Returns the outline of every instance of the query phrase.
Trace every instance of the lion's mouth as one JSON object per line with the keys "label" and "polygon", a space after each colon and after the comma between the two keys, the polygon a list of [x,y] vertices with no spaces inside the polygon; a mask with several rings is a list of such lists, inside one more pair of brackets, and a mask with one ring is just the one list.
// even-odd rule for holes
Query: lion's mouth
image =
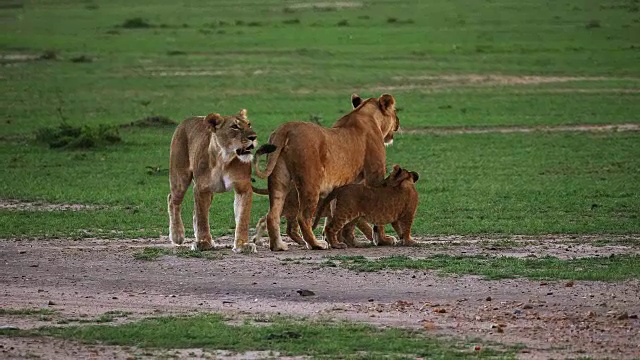
{"label": "lion's mouth", "polygon": [[247,155],[251,154],[251,150],[253,150],[255,146],[252,144],[244,148],[236,149],[236,153],[238,156],[243,155]]}

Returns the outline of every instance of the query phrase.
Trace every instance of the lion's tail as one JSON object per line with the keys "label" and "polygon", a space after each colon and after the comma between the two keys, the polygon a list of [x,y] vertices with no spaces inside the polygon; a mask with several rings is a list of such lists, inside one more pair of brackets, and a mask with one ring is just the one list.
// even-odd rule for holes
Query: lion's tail
{"label": "lion's tail", "polygon": [[[281,136],[277,133],[273,133],[269,140],[270,143],[262,145],[256,152],[253,161],[253,165],[255,173],[257,176],[263,179],[267,178],[272,172],[283,149],[287,144],[288,140],[286,136]],[[259,160],[260,156],[269,153],[267,165],[264,171],[261,171],[259,167]],[[255,193],[262,194],[262,193],[255,190],[262,190],[253,188]]]}
{"label": "lion's tail", "polygon": [[269,195],[269,193],[268,189],[263,189],[252,186],[253,193],[260,195]]}
{"label": "lion's tail", "polygon": [[320,220],[321,219],[326,207],[337,197],[337,192],[338,191],[334,190],[326,197],[321,201],[316,210],[316,213],[312,228],[315,229],[317,226]]}

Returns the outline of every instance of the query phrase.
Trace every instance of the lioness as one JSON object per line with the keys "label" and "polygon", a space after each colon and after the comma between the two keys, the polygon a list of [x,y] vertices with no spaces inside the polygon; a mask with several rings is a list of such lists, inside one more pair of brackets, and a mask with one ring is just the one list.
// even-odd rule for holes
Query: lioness
{"label": "lioness", "polygon": [[306,122],[291,122],[283,124],[271,134],[269,142],[278,148],[269,156],[265,171],[261,171],[258,166],[259,155],[254,158],[255,174],[262,178],[268,178],[268,185],[270,208],[266,218],[271,251],[287,250],[287,246],[281,239],[279,223],[286,196],[293,187],[297,190],[300,209],[298,219],[304,240],[310,249],[328,249],[328,243],[323,240],[317,240],[312,230],[313,217],[321,194],[326,195],[336,187],[362,180],[369,184],[376,184],[382,181],[386,172],[386,155],[385,144],[390,144],[393,140],[393,134],[399,127],[394,97],[388,94],[364,100],[355,94],[351,97],[355,109],[338,120],[332,128],[325,128],[315,124]]}
{"label": "lioness", "polygon": [[[381,228],[386,224],[391,223],[403,245],[412,245],[416,243],[411,237],[411,228],[415,215],[418,203],[418,195],[415,185],[419,177],[417,173],[406,170],[395,164],[392,172],[384,181],[381,186],[372,187],[361,184],[351,184],[336,189],[324,199],[318,207],[318,214],[322,213],[332,200],[336,199],[335,208],[324,230],[330,245],[334,248],[347,248],[346,244],[338,240],[338,234],[345,226],[352,225],[361,218]],[[320,217],[316,216],[313,227],[317,227]],[[376,246],[378,237],[374,235],[374,243]]]}
{"label": "lioness", "polygon": [[181,204],[187,189],[193,180],[194,205],[193,224],[196,241],[193,245],[193,249],[206,250],[214,247],[209,226],[209,210],[214,194],[235,190],[234,209],[236,227],[233,252],[256,252],[256,245],[248,242],[248,234],[252,201],[251,169],[252,151],[256,145],[257,136],[247,117],[247,112],[244,108],[237,115],[225,116],[215,113],[204,116],[193,117],[185,120],[177,127],[173,135],[170,151],[170,165],[169,174],[171,191],[167,198],[170,223],[169,238],[173,244],[180,245],[184,240],[184,227],[181,216]]}

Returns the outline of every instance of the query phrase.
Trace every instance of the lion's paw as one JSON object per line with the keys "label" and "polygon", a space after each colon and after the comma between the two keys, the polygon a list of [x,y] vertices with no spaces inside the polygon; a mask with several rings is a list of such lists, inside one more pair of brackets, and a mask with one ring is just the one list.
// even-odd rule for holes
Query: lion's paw
{"label": "lion's paw", "polygon": [[214,249],[214,244],[211,242],[207,241],[203,241],[201,242],[196,242],[192,243],[191,248],[191,250],[196,251],[205,251]]}
{"label": "lion's paw", "polygon": [[329,244],[327,241],[323,240],[317,240],[317,245],[312,247],[312,249],[319,250],[326,250],[330,248]]}
{"label": "lion's paw", "polygon": [[346,249],[348,247],[346,243],[342,242],[338,242],[334,244],[331,244],[331,248],[336,249]]}
{"label": "lion's paw", "polygon": [[278,240],[275,245],[276,246],[270,246],[270,250],[273,251],[287,251],[288,249],[288,245],[281,240]]}
{"label": "lion's paw", "polygon": [[249,243],[242,245],[239,247],[234,246],[232,250],[233,252],[238,253],[257,253],[257,248],[256,244],[252,243]]}

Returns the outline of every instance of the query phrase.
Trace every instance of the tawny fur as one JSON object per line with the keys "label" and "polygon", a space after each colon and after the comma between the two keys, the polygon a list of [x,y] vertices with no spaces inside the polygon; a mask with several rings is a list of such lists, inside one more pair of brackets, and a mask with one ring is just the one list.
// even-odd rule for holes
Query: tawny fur
{"label": "tawny fur", "polygon": [[258,167],[258,157],[254,158],[256,175],[262,178],[268,178],[270,208],[267,217],[267,225],[271,250],[286,250],[288,246],[281,240],[279,224],[286,198],[291,189],[296,189],[300,208],[297,216],[304,240],[310,249],[327,249],[328,245],[325,241],[317,240],[311,228],[317,204],[320,197],[327,194],[337,187],[363,180],[368,184],[377,184],[382,181],[386,172],[386,156],[385,143],[390,143],[399,126],[395,105],[395,99],[390,95],[385,94],[377,98],[362,100],[356,95],[352,96],[352,101],[358,104],[355,109],[338,120],[332,128],[325,128],[315,124],[306,122],[291,122],[283,124],[271,134],[269,142],[278,148],[268,158],[266,169],[262,172]]}
{"label": "tawny fur", "polygon": [[248,242],[248,234],[252,201],[251,168],[251,150],[255,148],[257,136],[246,116],[246,109],[235,115],[225,116],[214,114],[186,119],[176,128],[171,143],[169,176],[171,192],[168,196],[168,209],[170,221],[170,239],[176,246],[184,242],[184,226],[181,216],[181,204],[188,188],[193,180],[194,205],[193,224],[196,240],[193,249],[206,250],[214,247],[209,225],[209,210],[214,193],[220,193],[233,190],[235,194],[234,202],[235,236],[233,251],[256,252],[256,245]]}
{"label": "tawny fur", "polygon": [[[411,245],[416,243],[411,237],[411,228],[415,215],[418,203],[418,195],[415,186],[419,174],[402,169],[396,164],[393,170],[380,186],[369,186],[362,184],[351,184],[336,189],[322,201],[318,208],[318,214],[329,206],[329,203],[335,199],[335,209],[324,230],[331,247],[336,248],[346,248],[347,244],[338,240],[338,235],[345,226],[351,226],[359,219],[363,219],[381,228],[390,223],[400,238],[403,245]],[[315,228],[320,218],[316,216],[314,223]]]}

